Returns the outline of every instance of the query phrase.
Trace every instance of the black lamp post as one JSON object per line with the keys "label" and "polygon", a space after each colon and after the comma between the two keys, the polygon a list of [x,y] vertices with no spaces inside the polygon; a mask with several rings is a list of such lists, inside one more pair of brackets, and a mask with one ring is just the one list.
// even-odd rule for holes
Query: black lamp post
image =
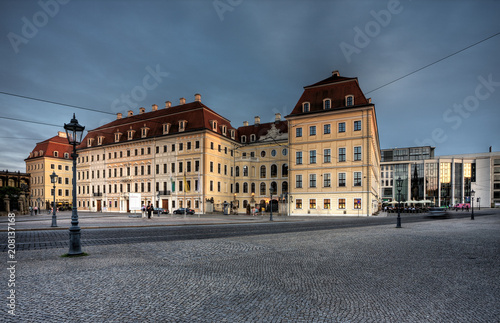
{"label": "black lamp post", "polygon": [[270,221],[273,221],[272,210],[272,203],[273,205],[272,200],[273,190],[271,186],[270,189]]}
{"label": "black lamp post", "polygon": [[396,228],[401,228],[401,218],[400,213],[401,191],[403,183],[403,181],[400,177],[396,180],[396,184],[398,192],[398,209],[397,224]]}
{"label": "black lamp post", "polygon": [[78,155],[76,152],[76,146],[81,143],[83,132],[85,127],[79,124],[76,118],[74,113],[72,118],[69,124],[64,124],[64,128],[66,131],[67,137],[69,144],[73,146],[73,151],[71,155],[73,160],[73,176],[72,183],[73,195],[71,223],[69,230],[70,243],[68,255],[71,256],[84,254],[81,249],[80,234],[81,236],[78,220],[77,208],[76,181],[77,174],[76,173],[76,162]]}
{"label": "black lamp post", "polygon": [[474,212],[473,203],[475,192],[474,190],[471,190],[470,194],[471,196],[471,220],[474,220]]}
{"label": "black lamp post", "polygon": [[54,197],[53,202],[53,209],[52,222],[51,227],[57,227],[56,210],[56,184],[58,176],[55,172],[54,170],[53,172],[50,176],[51,180],[51,183],[53,183],[53,192]]}

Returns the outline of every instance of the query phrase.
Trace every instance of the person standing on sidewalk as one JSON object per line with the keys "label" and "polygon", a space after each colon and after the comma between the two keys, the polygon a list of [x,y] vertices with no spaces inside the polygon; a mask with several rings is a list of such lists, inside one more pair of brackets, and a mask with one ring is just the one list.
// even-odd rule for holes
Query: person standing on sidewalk
{"label": "person standing on sidewalk", "polygon": [[148,202],[147,208],[146,208],[148,216],[148,219],[151,219],[152,210],[153,208],[150,202]]}

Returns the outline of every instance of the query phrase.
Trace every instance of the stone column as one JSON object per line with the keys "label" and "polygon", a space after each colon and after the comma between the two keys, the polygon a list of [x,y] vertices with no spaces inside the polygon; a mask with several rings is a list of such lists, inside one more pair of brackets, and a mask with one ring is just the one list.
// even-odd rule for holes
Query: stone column
{"label": "stone column", "polygon": [[10,213],[10,200],[8,196],[9,195],[5,195],[4,200],[5,208],[7,213]]}

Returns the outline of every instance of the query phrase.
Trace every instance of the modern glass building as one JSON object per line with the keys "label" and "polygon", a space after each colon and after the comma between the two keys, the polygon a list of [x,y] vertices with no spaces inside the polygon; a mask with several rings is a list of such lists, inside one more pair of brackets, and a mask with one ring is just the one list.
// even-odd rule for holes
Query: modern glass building
{"label": "modern glass building", "polygon": [[382,203],[397,200],[396,179],[400,178],[404,181],[401,191],[401,201],[430,201],[431,205],[445,206],[471,202],[471,190],[475,191],[475,206],[482,205],[486,207],[500,207],[500,152],[495,152],[442,156],[434,157],[434,147],[426,146],[402,148],[386,149],[381,151],[381,193]]}

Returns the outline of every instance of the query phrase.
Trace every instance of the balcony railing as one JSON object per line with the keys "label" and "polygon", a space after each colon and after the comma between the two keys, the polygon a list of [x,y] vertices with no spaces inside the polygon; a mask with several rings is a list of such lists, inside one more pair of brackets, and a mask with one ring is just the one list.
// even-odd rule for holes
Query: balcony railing
{"label": "balcony railing", "polygon": [[159,195],[171,195],[171,191],[167,191],[169,190],[165,191],[158,191]]}

